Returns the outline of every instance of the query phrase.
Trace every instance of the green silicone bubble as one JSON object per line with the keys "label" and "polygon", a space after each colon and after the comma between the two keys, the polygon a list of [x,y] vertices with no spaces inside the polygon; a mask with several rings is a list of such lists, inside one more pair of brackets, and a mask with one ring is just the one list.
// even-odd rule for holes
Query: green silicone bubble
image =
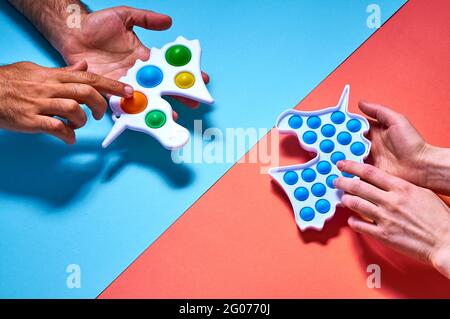
{"label": "green silicone bubble", "polygon": [[161,111],[157,110],[153,110],[146,115],[145,120],[146,124],[151,128],[156,129],[162,127],[166,122],[166,115]]}
{"label": "green silicone bubble", "polygon": [[177,66],[178,67],[183,66],[189,63],[192,57],[191,51],[186,46],[180,45],[174,45],[168,49],[165,56],[168,63],[173,66]]}

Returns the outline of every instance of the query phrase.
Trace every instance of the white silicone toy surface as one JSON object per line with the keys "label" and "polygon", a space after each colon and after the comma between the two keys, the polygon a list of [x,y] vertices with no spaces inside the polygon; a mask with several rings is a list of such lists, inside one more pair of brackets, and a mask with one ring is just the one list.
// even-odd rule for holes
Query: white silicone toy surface
{"label": "white silicone toy surface", "polygon": [[[301,147],[317,154],[315,158],[305,164],[273,168],[269,170],[270,176],[281,186],[288,196],[294,211],[296,222],[301,231],[311,228],[318,230],[322,230],[326,221],[334,216],[336,208],[340,203],[342,192],[333,188],[333,179],[344,175],[337,169],[336,164],[339,160],[346,159],[362,163],[369,153],[371,144],[363,135],[369,130],[369,123],[364,117],[348,112],[348,106],[350,86],[346,85],[337,106],[311,112],[304,112],[291,109],[284,112],[279,116],[276,126],[282,133],[294,134],[298,137]],[[353,177],[345,174],[344,177]]]}
{"label": "white silicone toy surface", "polygon": [[[200,66],[201,48],[198,40],[194,40],[190,41],[180,36],[173,42],[167,44],[160,49],[156,48],[151,48],[150,59],[146,62],[139,60],[136,63],[120,81],[131,85],[135,91],[141,92],[146,96],[148,103],[145,109],[141,112],[137,114],[130,114],[124,111],[121,107],[122,98],[116,96],[112,96],[109,101],[113,114],[114,125],[110,132],[103,142],[101,147],[106,148],[126,129],[138,131],[149,134],[159,141],[166,148],[171,150],[183,147],[189,140],[190,136],[189,131],[175,122],[172,117],[172,106],[161,96],[170,95],[185,97],[202,103],[211,104],[214,102],[203,81]],[[138,82],[137,77],[139,71],[145,66],[154,66],[158,68],[162,71],[162,79],[159,85],[150,88],[141,86]],[[176,45],[181,45],[188,48],[191,54],[191,58],[189,62],[182,66],[176,66],[169,64],[166,58],[166,51]],[[165,122],[162,127],[156,128],[151,128],[146,123],[146,115],[153,111],[160,111],[164,113],[165,118]],[[175,79],[177,75],[184,72],[188,72],[194,76],[195,82],[190,88],[182,88],[176,85]]]}

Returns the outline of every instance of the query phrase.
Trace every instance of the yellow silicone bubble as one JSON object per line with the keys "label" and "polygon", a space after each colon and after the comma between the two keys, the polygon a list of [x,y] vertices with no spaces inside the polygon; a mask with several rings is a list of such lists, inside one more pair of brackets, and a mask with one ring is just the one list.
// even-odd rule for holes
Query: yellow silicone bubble
{"label": "yellow silicone bubble", "polygon": [[194,84],[195,83],[195,79],[194,75],[189,72],[181,72],[176,76],[175,81],[176,85],[180,88],[185,89],[191,88]]}

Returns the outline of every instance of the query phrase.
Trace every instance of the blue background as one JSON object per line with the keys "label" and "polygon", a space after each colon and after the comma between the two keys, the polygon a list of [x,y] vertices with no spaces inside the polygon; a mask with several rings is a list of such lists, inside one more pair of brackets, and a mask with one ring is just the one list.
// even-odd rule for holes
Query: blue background
{"label": "blue background", "polygon": [[[105,151],[99,146],[111,127],[109,116],[98,122],[90,119],[85,127],[78,131],[78,145],[67,146],[51,137],[0,132],[0,297],[45,297],[94,298],[105,288],[215,182],[231,167],[233,163],[213,164],[173,164],[170,153],[146,135],[128,131]],[[368,0],[314,1],[285,0],[281,1],[214,1],[206,0],[184,1],[115,1],[96,0],[86,2],[94,10],[122,4],[155,10],[172,16],[174,23],[170,30],[161,33],[135,29],[145,45],[159,47],[181,35],[189,39],[200,38],[203,50],[202,68],[211,75],[210,91],[217,102],[212,106],[202,106],[194,112],[175,103],[174,108],[179,112],[181,124],[192,130],[194,119],[203,119],[203,128],[271,128],[280,112],[295,105],[328,75],[375,31],[366,26]],[[59,66],[63,63],[59,56],[33,28],[3,0],[0,4],[0,28],[2,35],[1,64],[28,60],[47,66]],[[81,268],[81,289],[68,289],[66,285],[66,266],[77,263]],[[400,0],[377,0],[384,22],[406,1]],[[194,136],[195,141],[201,141],[200,136]]]}

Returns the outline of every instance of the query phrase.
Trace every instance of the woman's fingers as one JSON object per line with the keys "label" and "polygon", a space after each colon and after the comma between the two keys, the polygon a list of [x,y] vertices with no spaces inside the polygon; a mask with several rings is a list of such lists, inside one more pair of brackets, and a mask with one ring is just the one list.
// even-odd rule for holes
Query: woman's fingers
{"label": "woman's fingers", "polygon": [[371,165],[359,163],[352,161],[344,160],[338,162],[337,166],[339,170],[359,177],[365,181],[379,188],[387,191],[393,189],[398,183],[397,178],[396,178],[377,168]]}
{"label": "woman's fingers", "polygon": [[348,194],[344,194],[341,199],[342,204],[346,207],[359,214],[371,220],[376,221],[380,218],[380,212],[378,206],[368,201],[356,196]]}
{"label": "woman's fingers", "polygon": [[371,202],[375,204],[383,204],[386,198],[387,192],[379,189],[374,186],[367,183],[359,179],[353,178],[347,178],[342,177],[335,179],[334,184],[335,187],[345,192],[346,193],[354,195]]}
{"label": "woman's fingers", "polygon": [[383,125],[390,126],[396,123],[400,119],[402,115],[382,105],[361,100],[359,103],[359,107],[362,112],[371,118],[375,119]]}
{"label": "woman's fingers", "polygon": [[348,220],[348,225],[354,230],[359,233],[363,234],[367,234],[372,236],[375,238],[379,238],[380,236],[380,229],[375,224],[367,222],[355,216],[350,216]]}

